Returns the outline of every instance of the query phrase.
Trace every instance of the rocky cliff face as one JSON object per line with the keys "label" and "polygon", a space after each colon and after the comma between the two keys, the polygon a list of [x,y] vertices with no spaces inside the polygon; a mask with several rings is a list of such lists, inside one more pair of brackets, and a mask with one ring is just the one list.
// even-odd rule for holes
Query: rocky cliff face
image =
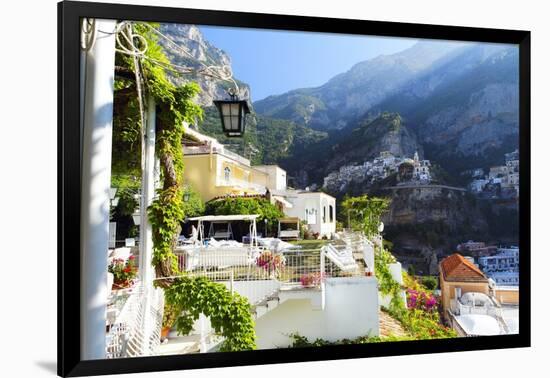
{"label": "rocky cliff face", "polygon": [[333,146],[333,151],[332,157],[327,166],[327,171],[334,170],[347,163],[352,162],[362,162],[366,160],[370,160],[380,155],[381,152],[386,151],[391,153],[395,156],[413,156],[415,152],[419,152],[420,156],[423,156],[423,150],[421,145],[417,141],[416,134],[409,129],[401,116],[395,113],[384,113],[373,120],[364,120],[359,127],[355,129],[346,137]]}
{"label": "rocky cliff face", "polygon": [[[164,34],[169,37],[181,47],[180,49],[176,48],[168,42],[162,39],[159,41],[163,47],[171,63],[182,66],[198,68],[206,66],[227,66],[231,67],[231,58],[222,50],[213,45],[206,40],[198,27],[194,25],[178,24],[161,24],[160,31]],[[176,76],[172,75],[171,79],[176,85],[180,85],[187,81],[195,81],[200,85],[201,91],[198,101],[201,106],[211,106],[214,99],[227,98],[227,89],[232,87],[233,83],[199,75],[195,75]],[[239,97],[248,99],[250,90],[247,84],[240,82],[236,79],[239,85]],[[184,53],[181,49],[185,49],[188,53]]]}
{"label": "rocky cliff face", "polygon": [[420,256],[424,259],[429,270],[430,274],[437,272],[436,257],[450,254],[459,243],[469,239],[486,240],[489,231],[485,216],[478,207],[475,201],[465,192],[435,186],[430,187],[404,188],[383,191],[377,195],[388,195],[391,199],[390,211],[382,218],[386,226],[385,237],[394,242],[394,249],[400,256]]}

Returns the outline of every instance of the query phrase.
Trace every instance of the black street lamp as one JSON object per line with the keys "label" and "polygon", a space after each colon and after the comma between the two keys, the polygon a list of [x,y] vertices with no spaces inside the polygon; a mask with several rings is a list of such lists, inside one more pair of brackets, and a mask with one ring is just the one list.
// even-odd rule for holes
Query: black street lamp
{"label": "black street lamp", "polygon": [[240,137],[244,134],[245,128],[245,123],[246,115],[250,113],[250,109],[246,100],[239,100],[234,91],[228,91],[231,99],[227,100],[216,100],[214,103],[218,109],[222,123],[222,128],[225,135],[229,137]]}

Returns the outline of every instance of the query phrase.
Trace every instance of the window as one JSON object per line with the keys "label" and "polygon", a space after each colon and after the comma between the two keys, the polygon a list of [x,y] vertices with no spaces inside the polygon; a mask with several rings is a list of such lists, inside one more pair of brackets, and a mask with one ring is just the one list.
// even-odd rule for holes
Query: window
{"label": "window", "polygon": [[333,205],[329,205],[329,222],[332,223],[334,222],[334,207]]}
{"label": "window", "polygon": [[307,224],[315,224],[317,223],[316,218],[316,210],[312,208],[313,209],[307,209],[305,210],[306,216]]}
{"label": "window", "polygon": [[231,171],[230,167],[225,167],[224,172],[224,176],[226,181],[229,181],[230,179]]}
{"label": "window", "polygon": [[323,212],[322,221],[323,223],[327,223],[327,210],[326,206],[323,206]]}

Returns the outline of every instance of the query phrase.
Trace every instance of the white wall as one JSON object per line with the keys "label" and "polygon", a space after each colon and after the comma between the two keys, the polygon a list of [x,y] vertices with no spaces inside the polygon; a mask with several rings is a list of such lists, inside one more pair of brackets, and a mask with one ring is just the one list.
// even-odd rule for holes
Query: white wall
{"label": "white wall", "polygon": [[295,333],[308,337],[312,341],[317,338],[333,341],[345,338],[351,339],[368,335],[378,335],[378,306],[377,283],[375,277],[352,277],[348,278],[328,278],[325,283],[325,306],[322,310],[315,301],[308,299],[289,299],[283,302],[273,310],[258,319],[256,323],[256,328],[258,348],[262,349],[289,346],[288,334]]}
{"label": "white wall", "polygon": [[[293,207],[285,211],[289,217],[290,216],[298,217],[302,220],[306,220],[306,209],[316,209],[315,223],[308,225],[311,231],[320,234],[320,236],[325,236],[330,237],[336,230],[336,206],[334,197],[321,192],[297,192],[295,196],[289,197],[288,200],[293,203]],[[334,210],[333,221],[330,223],[329,212],[329,205],[332,205]],[[326,222],[323,222],[323,208],[326,207]]]}
{"label": "white wall", "polygon": [[287,176],[285,170],[276,165],[259,165],[257,166],[253,166],[253,168],[259,170],[268,174],[267,182],[260,183],[261,185],[265,185],[268,189],[273,190],[286,190],[287,186]]}
{"label": "white wall", "polygon": [[[389,270],[394,280],[398,282],[401,286],[403,283],[402,267],[400,262],[395,262],[397,263],[389,264]],[[389,308],[392,299],[391,295],[384,295],[379,292],[379,302],[382,307]],[[405,306],[406,304],[406,294],[404,290],[401,290],[401,298]]]}

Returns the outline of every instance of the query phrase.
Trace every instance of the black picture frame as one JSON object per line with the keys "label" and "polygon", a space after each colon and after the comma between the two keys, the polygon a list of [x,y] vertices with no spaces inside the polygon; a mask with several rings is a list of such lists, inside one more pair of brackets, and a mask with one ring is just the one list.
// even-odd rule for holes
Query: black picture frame
{"label": "black picture frame", "polygon": [[[524,31],[341,19],[162,7],[64,1],[58,4],[58,375],[63,376],[76,376],[158,371],[342,359],[506,348],[529,347],[531,338],[530,279],[530,48],[530,31]],[[407,341],[357,345],[342,345],[314,348],[260,350],[248,352],[215,353],[82,361],[80,357],[79,316],[80,294],[78,285],[70,284],[79,281],[79,254],[74,252],[80,249],[80,176],[79,83],[79,21],[81,17],[164,22],[270,29],[418,38],[488,42],[518,44],[520,60],[520,104],[519,108],[520,142],[520,197],[519,201],[520,229],[519,242],[520,250],[520,301],[519,334],[512,335],[420,341]]]}

